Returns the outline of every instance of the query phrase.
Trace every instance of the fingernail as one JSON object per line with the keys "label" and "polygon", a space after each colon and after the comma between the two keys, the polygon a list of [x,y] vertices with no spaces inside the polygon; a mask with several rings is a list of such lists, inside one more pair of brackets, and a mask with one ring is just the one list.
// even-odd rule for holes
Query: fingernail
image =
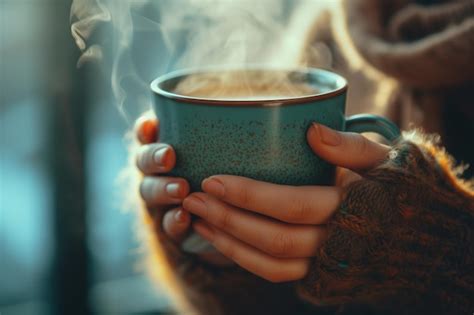
{"label": "fingernail", "polygon": [[170,183],[166,185],[165,189],[167,193],[170,197],[178,198],[182,198],[182,192],[181,185],[178,183]]}
{"label": "fingernail", "polygon": [[193,226],[195,231],[205,239],[211,242],[214,238],[215,232],[210,226],[204,223],[200,222],[196,222]]}
{"label": "fingernail", "polygon": [[205,214],[207,206],[206,205],[203,201],[195,196],[191,196],[186,198],[183,202],[183,207],[187,210],[197,215],[202,216]]}
{"label": "fingernail", "polygon": [[186,221],[187,217],[187,215],[184,210],[181,209],[179,210],[175,213],[174,217],[176,221],[182,223]]}
{"label": "fingernail", "polygon": [[218,180],[214,178],[208,178],[203,181],[202,186],[204,191],[219,197],[223,197],[225,194],[225,188],[223,184]]}
{"label": "fingernail", "polygon": [[338,132],[331,129],[323,125],[315,123],[314,122],[312,126],[320,138],[323,143],[330,146],[337,146],[341,144],[342,140],[341,136]]}
{"label": "fingernail", "polygon": [[163,166],[167,165],[167,161],[169,156],[169,149],[166,147],[158,149],[154,152],[153,157],[154,162],[161,166]]}

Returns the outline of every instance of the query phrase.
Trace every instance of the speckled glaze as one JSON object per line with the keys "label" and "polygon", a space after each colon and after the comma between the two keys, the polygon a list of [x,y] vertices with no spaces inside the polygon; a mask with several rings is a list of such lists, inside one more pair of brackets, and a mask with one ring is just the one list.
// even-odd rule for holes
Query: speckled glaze
{"label": "speckled glaze", "polygon": [[346,80],[331,72],[315,69],[294,70],[307,76],[309,82],[323,90],[321,94],[289,99],[249,101],[226,101],[201,99],[177,95],[170,92],[177,81],[190,73],[210,70],[187,70],[171,73],[156,80],[151,84],[154,92],[154,108],[160,121],[160,141],[173,145],[177,156],[176,166],[169,175],[187,178],[193,191],[198,191],[203,179],[215,174],[232,174],[280,184],[299,185],[327,185],[333,182],[335,168],[314,154],[306,141],[306,133],[312,122],[317,122],[337,130],[372,131],[380,133],[391,141],[399,135],[398,129],[391,123],[380,117],[369,115],[360,115],[349,120],[345,119]]}

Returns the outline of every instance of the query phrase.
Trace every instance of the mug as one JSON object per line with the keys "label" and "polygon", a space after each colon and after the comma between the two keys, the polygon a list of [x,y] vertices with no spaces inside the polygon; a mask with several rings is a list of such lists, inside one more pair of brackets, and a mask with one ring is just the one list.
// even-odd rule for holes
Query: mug
{"label": "mug", "polygon": [[[237,69],[215,68],[199,68],[176,71],[162,76],[151,82],[151,88],[154,93],[154,110],[160,121],[160,141],[172,145],[176,152],[176,166],[168,175],[188,179],[192,191],[200,191],[201,181],[210,176],[220,174],[227,174],[243,176],[258,180],[279,184],[294,185],[331,185],[335,177],[335,167],[320,158],[311,150],[306,140],[306,132],[313,122],[325,125],[335,130],[360,133],[365,132],[376,132],[392,142],[400,136],[400,132],[396,125],[383,117],[367,114],[362,114],[345,117],[345,107],[347,91],[347,81],[339,75],[325,70],[311,68],[287,69],[288,77],[309,84],[318,89],[318,93],[293,97],[271,98],[212,98],[181,95],[174,92],[177,85],[190,75],[242,71]],[[282,70],[262,67],[244,70],[270,76],[273,72]]]}

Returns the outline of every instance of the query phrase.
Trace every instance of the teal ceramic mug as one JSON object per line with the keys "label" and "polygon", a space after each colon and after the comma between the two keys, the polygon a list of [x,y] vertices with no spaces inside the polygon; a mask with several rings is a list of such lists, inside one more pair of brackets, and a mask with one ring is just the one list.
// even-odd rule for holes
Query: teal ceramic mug
{"label": "teal ceramic mug", "polygon": [[215,174],[231,174],[279,184],[298,185],[327,185],[333,182],[336,169],[313,153],[306,140],[306,133],[312,122],[317,122],[339,131],[358,132],[375,132],[392,141],[399,137],[400,131],[393,123],[382,117],[366,114],[345,117],[345,106],[347,91],[347,84],[344,78],[332,72],[312,68],[281,70],[265,68],[245,70],[247,75],[271,77],[275,73],[285,71],[289,80],[299,84],[303,82],[314,88],[317,92],[302,95],[284,96],[222,98],[189,96],[177,93],[175,88],[189,76],[223,73],[232,76],[232,71],[242,71],[220,68],[203,68],[177,71],[162,76],[152,82],[151,88],[154,93],[154,109],[160,121],[160,141],[173,146],[177,155],[176,167],[170,172],[170,176],[184,177],[188,180],[193,191],[198,191],[203,179]]}

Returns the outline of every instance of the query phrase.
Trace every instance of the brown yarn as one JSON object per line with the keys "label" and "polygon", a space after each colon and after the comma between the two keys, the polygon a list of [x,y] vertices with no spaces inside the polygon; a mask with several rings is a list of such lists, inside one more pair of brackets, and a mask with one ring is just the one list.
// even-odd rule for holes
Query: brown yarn
{"label": "brown yarn", "polygon": [[301,284],[300,292],[304,298],[318,305],[366,304],[378,311],[393,311],[399,314],[407,314],[423,312],[431,314],[470,314],[474,308],[474,192],[472,182],[463,182],[456,178],[452,161],[444,152],[429,141],[419,146],[409,141],[402,141],[394,148],[396,157],[388,160],[378,167],[368,172],[365,178],[350,185],[338,212],[328,226],[328,240],[319,251],[309,275]]}
{"label": "brown yarn", "polygon": [[474,79],[474,65],[471,61],[471,57],[474,53],[474,5],[472,0],[462,0],[429,6],[417,5],[413,1],[401,0],[384,1],[376,0],[345,0],[344,5],[347,16],[348,30],[353,41],[360,54],[370,63],[380,71],[393,77],[406,86],[433,88],[456,86]]}

